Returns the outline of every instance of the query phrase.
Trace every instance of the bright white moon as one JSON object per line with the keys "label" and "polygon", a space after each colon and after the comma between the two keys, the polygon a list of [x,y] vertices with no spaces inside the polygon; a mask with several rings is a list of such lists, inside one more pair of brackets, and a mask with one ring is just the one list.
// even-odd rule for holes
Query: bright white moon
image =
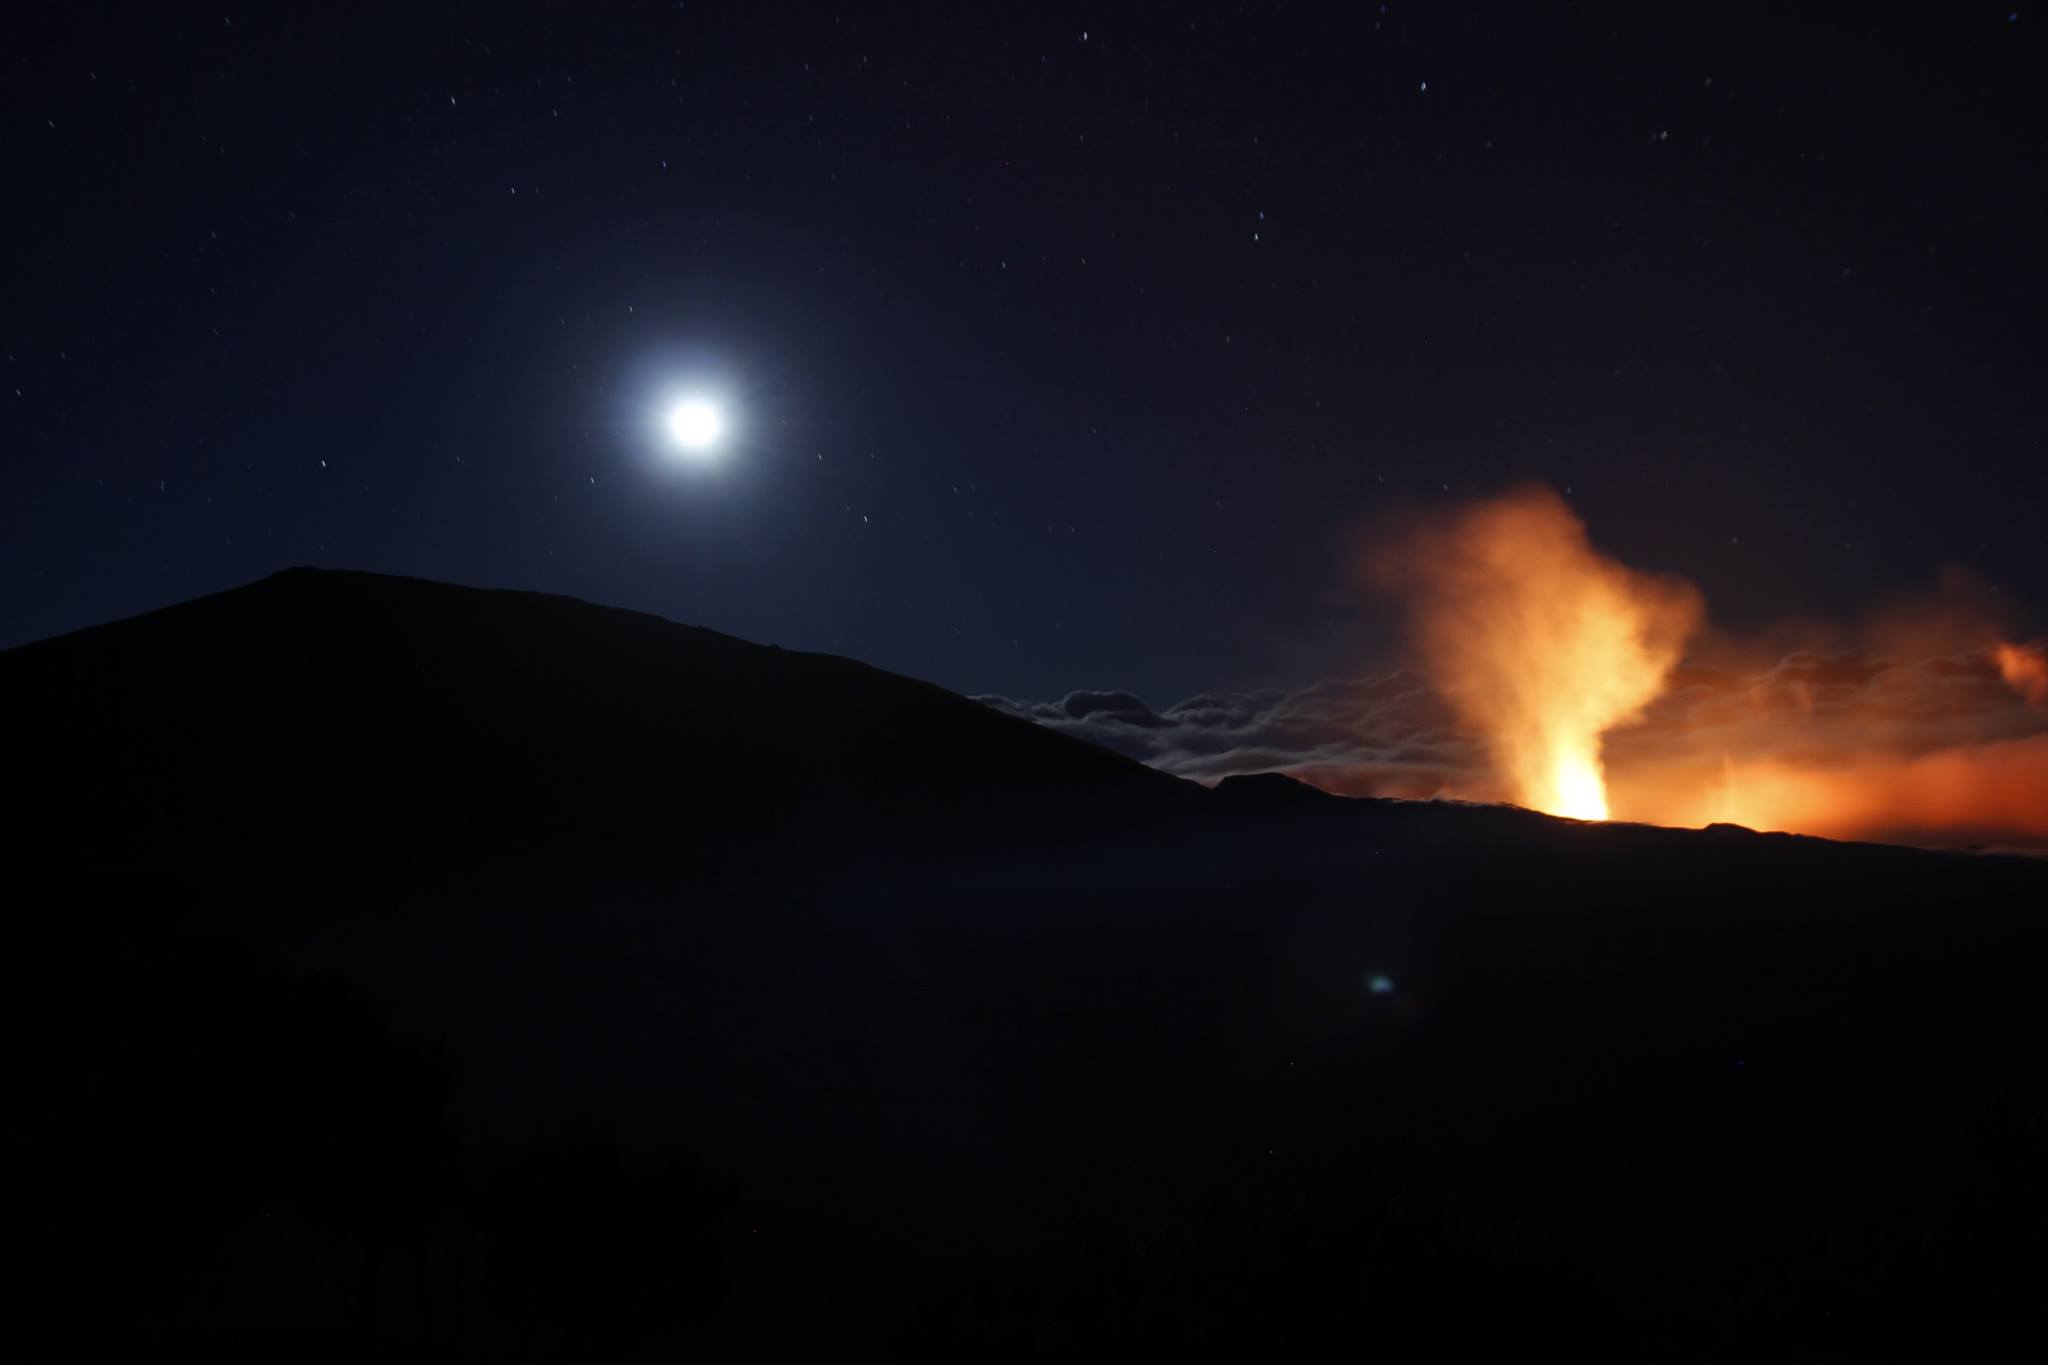
{"label": "bright white moon", "polygon": [[679,448],[690,453],[705,453],[717,444],[725,429],[724,417],[716,406],[702,399],[688,399],[679,403],[669,411],[667,423],[670,436]]}

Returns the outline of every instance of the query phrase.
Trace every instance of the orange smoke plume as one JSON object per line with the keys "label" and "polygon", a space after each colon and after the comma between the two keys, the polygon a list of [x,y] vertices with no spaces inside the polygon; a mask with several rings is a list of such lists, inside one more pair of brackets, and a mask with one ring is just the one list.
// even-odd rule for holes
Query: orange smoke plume
{"label": "orange smoke plume", "polygon": [[1601,745],[1608,730],[1637,718],[1659,694],[1703,612],[1699,593],[1682,581],[1639,573],[1601,554],[1590,545],[1583,523],[1552,490],[1535,486],[1475,505],[1445,520],[1422,526],[1373,558],[1369,576],[1377,585],[1401,594],[1411,611],[1415,643],[1428,676],[1463,721],[1482,735],[1512,799],[1533,809],[1584,819],[1606,819],[1609,812]]}
{"label": "orange smoke plume", "polygon": [[1333,759],[1325,746],[1289,769],[1336,792],[1511,801],[1557,815],[1695,826],[1717,821],[1831,837],[2048,851],[2048,641],[2012,643],[2016,605],[1959,568],[1945,570],[1935,591],[1886,605],[1853,627],[1782,624],[1746,642],[1700,631],[1697,657],[1680,659],[1703,619],[1702,596],[1686,582],[1637,572],[1595,551],[1581,522],[1555,493],[1539,486],[1466,507],[1391,539],[1367,563],[1369,581],[1405,601],[1429,692],[1452,713],[1438,721],[1411,707],[1398,719],[1375,709],[1359,723],[1360,757]]}

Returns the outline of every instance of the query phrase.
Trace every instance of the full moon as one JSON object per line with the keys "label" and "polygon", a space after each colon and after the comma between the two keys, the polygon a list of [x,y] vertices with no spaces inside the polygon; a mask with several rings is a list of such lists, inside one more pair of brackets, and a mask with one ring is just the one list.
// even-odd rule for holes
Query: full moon
{"label": "full moon", "polygon": [[679,449],[694,454],[704,454],[717,444],[725,429],[724,414],[711,402],[696,397],[678,402],[667,414],[667,427],[671,438]]}

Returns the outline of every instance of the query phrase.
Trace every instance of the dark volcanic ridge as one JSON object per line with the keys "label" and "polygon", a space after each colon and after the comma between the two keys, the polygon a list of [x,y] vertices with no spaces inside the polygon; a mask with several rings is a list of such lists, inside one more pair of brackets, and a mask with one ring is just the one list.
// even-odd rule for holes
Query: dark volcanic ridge
{"label": "dark volcanic ridge", "polygon": [[229,845],[257,863],[325,856],[357,863],[366,845],[394,857],[529,856],[544,846],[625,859],[696,856],[802,824],[816,837],[863,834],[911,815],[958,829],[1015,817],[1015,805],[1057,796],[1078,818],[1127,803],[1165,808],[1194,794],[1188,784],[941,690],[846,659],[763,646],[655,617],[544,594],[464,588],[417,579],[299,568],[229,592],[0,653],[0,691],[13,715],[36,718],[9,740],[10,795],[33,843],[90,841],[98,860],[146,857],[177,867],[191,850]]}
{"label": "dark volcanic ridge", "polygon": [[0,691],[13,715],[34,718],[8,740],[10,814],[27,847],[70,848],[105,866],[146,859],[167,873],[231,845],[243,870],[324,857],[345,879],[373,846],[389,857],[533,860],[544,849],[600,850],[620,868],[711,856],[802,827],[806,838],[838,842],[1046,839],[1236,813],[1332,818],[1416,804],[1407,821],[1510,820],[1506,809],[1335,798],[1277,774],[1227,780],[1214,792],[932,686],[843,658],[763,646],[653,616],[540,593],[478,589],[370,573],[296,568],[232,591],[0,653]]}
{"label": "dark volcanic ridge", "polygon": [[1510,808],[1339,799],[1271,774],[1198,787],[938,689],[842,659],[782,650],[564,598],[298,569],[229,593],[0,654],[10,918],[17,962],[34,1325],[68,1345],[239,1358],[632,1359],[703,1357],[1038,1358],[1055,1351],[1282,1353],[1324,1342],[1433,1355],[1524,1351],[1531,1339],[1570,1340],[1582,1358],[1697,1359],[1987,1347],[2032,1325],[2048,1035],[2048,864],[1781,836],[1569,822]]}

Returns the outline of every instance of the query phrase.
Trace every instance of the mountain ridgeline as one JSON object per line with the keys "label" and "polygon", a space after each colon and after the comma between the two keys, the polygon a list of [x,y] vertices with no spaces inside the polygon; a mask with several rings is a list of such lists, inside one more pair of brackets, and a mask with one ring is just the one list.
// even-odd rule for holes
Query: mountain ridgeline
{"label": "mountain ridgeline", "polygon": [[997,715],[952,693],[843,659],[764,647],[653,617],[540,594],[476,590],[377,575],[295,569],[228,593],[0,654],[0,694],[24,721],[10,741],[11,797],[34,837],[189,872],[198,883],[318,857],[323,875],[344,880],[395,865],[637,866],[714,855],[736,843],[792,833],[832,843],[908,815],[951,826],[1108,802],[1187,799],[1168,778],[1094,748]]}
{"label": "mountain ridgeline", "polygon": [[2043,1188],[2048,863],[1749,834],[1574,823],[1503,808],[1335,799],[1275,776],[1193,786],[914,680],[563,598],[298,569],[225,594],[0,654],[7,865],[15,942],[32,1326],[75,1349],[203,1349],[215,1358],[656,1359],[820,1352],[862,1360],[1233,1350],[1269,1356],[1558,1348],[1613,1359],[1829,1358],[1936,1342],[1950,1354],[2029,1324]]}

